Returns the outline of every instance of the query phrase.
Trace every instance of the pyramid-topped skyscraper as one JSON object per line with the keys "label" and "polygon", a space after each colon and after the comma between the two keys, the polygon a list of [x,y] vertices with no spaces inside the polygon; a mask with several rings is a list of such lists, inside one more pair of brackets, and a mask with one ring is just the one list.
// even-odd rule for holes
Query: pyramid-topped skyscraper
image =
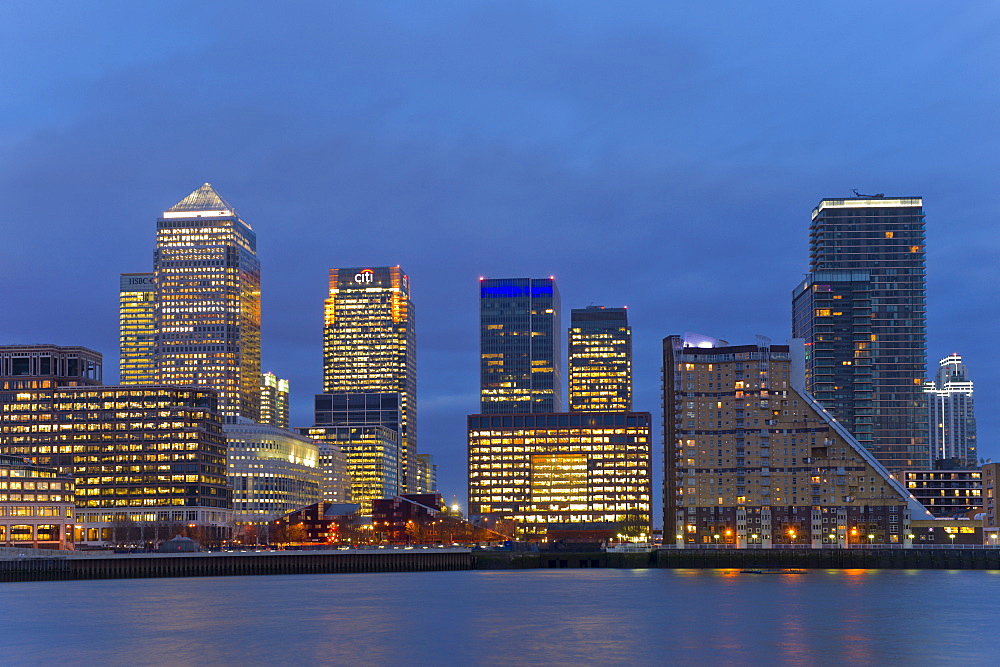
{"label": "pyramid-topped skyscraper", "polygon": [[206,183],[165,211],[158,220],[154,263],[153,288],[155,292],[153,361],[156,382],[163,384],[207,386],[218,391],[220,411],[227,417],[243,416],[255,420],[259,419],[260,391],[260,269],[256,253],[256,236],[252,229],[210,184]]}

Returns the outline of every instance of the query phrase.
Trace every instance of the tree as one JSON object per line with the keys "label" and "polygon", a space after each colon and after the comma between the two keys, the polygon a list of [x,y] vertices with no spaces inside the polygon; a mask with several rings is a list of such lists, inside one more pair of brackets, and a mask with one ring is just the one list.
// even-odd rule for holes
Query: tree
{"label": "tree", "polygon": [[636,513],[627,513],[619,516],[617,524],[617,532],[624,535],[629,538],[639,538],[644,537],[648,538],[650,534],[650,527],[647,520],[642,514]]}
{"label": "tree", "polygon": [[139,530],[134,520],[127,514],[119,514],[114,516],[111,522],[112,535],[111,542],[113,546],[121,548],[134,546],[139,538]]}
{"label": "tree", "polygon": [[303,522],[288,526],[286,530],[286,541],[290,543],[299,543],[308,541],[308,533]]}

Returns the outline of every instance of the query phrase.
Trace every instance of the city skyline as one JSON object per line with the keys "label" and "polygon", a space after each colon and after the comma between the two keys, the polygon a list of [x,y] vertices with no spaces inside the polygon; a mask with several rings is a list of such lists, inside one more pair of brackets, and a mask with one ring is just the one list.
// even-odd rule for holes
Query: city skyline
{"label": "city skyline", "polygon": [[[957,351],[975,372],[981,457],[993,457],[1000,419],[988,407],[999,400],[1000,369],[989,349],[998,317],[988,305],[1000,275],[992,209],[997,138],[986,129],[1000,89],[989,65],[996,8],[803,7],[619,8],[490,7],[356,8],[347,13],[313,7],[312,22],[271,7],[250,18],[222,4],[207,7],[200,22],[165,7],[7,11],[10,36],[0,46],[11,62],[10,107],[0,125],[7,158],[0,166],[8,240],[1,251],[0,289],[10,298],[0,332],[3,342],[89,346],[105,354],[105,381],[115,382],[117,272],[147,270],[152,219],[204,180],[215,184],[256,229],[262,265],[264,368],[291,381],[293,424],[311,424],[312,395],[319,391],[325,272],[332,266],[403,265],[411,277],[420,308],[421,450],[434,455],[448,499],[464,488],[465,417],[478,405],[476,281],[480,275],[557,276],[565,314],[593,303],[628,305],[634,343],[634,410],[659,412],[659,342],[665,335],[692,330],[743,342],[760,333],[784,341],[789,319],[788,291],[804,274],[810,210],[821,197],[850,197],[850,191],[920,194],[927,210],[928,356],[933,360]],[[235,54],[217,49],[217,25],[226,25],[269,48]],[[32,37],[42,32],[76,54],[72,59]],[[866,93],[829,91],[829,81],[845,87],[878,82]],[[295,41],[273,38],[280,27],[302,36]]]}

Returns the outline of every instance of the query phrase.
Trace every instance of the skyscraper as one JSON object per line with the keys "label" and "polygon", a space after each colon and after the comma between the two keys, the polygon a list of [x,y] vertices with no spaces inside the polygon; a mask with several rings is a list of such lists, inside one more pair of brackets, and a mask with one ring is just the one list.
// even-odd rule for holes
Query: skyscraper
{"label": "skyscraper", "polygon": [[119,341],[120,345],[119,372],[121,385],[150,384],[155,383],[155,366],[154,357],[155,335],[155,291],[152,273],[126,273],[120,275],[119,304]]}
{"label": "skyscraper", "polygon": [[810,235],[810,274],[793,290],[793,335],[806,341],[806,389],[891,471],[928,467],[926,404],[923,391],[926,356],[924,217],[921,197],[889,198],[878,196],[823,200],[813,211]]}
{"label": "skyscraper", "polygon": [[568,367],[569,373],[569,410],[617,412],[630,412],[632,408],[631,363],[632,352],[631,330],[628,324],[626,308],[606,308],[602,306],[591,306],[584,309],[572,309],[569,333]]}
{"label": "skyscraper", "polygon": [[977,461],[976,432],[973,397],[973,383],[969,378],[968,371],[959,354],[952,354],[940,360],[935,379],[926,383],[925,391],[927,396],[930,446],[932,459],[953,459],[962,464],[975,465]]}
{"label": "skyscraper", "polygon": [[480,330],[481,414],[552,413],[563,410],[560,308],[560,297],[554,278],[480,279]]}
{"label": "skyscraper", "polygon": [[158,219],[154,266],[156,295],[155,316],[155,347],[156,381],[163,384],[210,387],[218,391],[220,411],[227,417],[242,416],[256,421],[259,417],[260,395],[260,269],[256,254],[256,236],[252,229],[207,182],[169,209]]}
{"label": "skyscraper", "polygon": [[401,486],[406,492],[417,487],[416,341],[414,307],[411,300],[409,279],[399,266],[330,269],[329,296],[325,304],[324,349],[324,394],[316,396],[315,426],[380,425],[397,431],[401,440]]}
{"label": "skyscraper", "polygon": [[274,373],[266,372],[261,375],[261,405],[259,423],[268,424],[285,429],[289,429],[289,381],[285,379],[279,379]]}

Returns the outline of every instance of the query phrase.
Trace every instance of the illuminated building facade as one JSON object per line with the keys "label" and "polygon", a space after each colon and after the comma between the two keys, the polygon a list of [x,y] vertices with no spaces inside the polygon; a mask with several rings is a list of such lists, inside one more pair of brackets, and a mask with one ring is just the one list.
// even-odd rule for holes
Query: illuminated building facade
{"label": "illuminated building facade", "polygon": [[73,549],[75,501],[73,477],[59,473],[56,469],[35,465],[18,456],[0,454],[0,546],[30,548],[61,549]]}
{"label": "illuminated building facade", "polygon": [[722,544],[740,548],[769,548],[776,545],[844,547],[850,544],[910,544],[909,519],[931,518],[921,506],[858,441],[804,390],[802,345],[772,345],[763,337],[754,345],[731,346],[709,338],[672,336],[663,340],[664,398],[664,540],[673,540],[678,548]]}
{"label": "illuminated building facade", "polygon": [[1000,503],[998,499],[1000,495],[1000,463],[984,463],[981,468],[982,474],[983,522],[984,542],[995,546],[1000,544]]}
{"label": "illuminated building facade", "polygon": [[29,457],[35,462],[74,476],[76,483],[77,522],[84,527],[78,541],[105,545],[111,538],[113,523],[196,525],[209,543],[225,538],[232,517],[230,491],[226,479],[226,446],[214,390],[186,387],[137,385],[133,386],[81,386],[23,390],[4,394],[0,404],[0,453]]}
{"label": "illuminated building facade", "polygon": [[283,429],[289,429],[289,381],[285,379],[280,379],[270,372],[261,375],[261,390],[260,423],[273,425]]}
{"label": "illuminated building facade", "polygon": [[[318,426],[296,429],[302,434],[320,443],[321,463],[325,466],[335,462],[335,457],[323,446],[334,446],[341,452],[346,460],[347,475],[350,481],[350,502],[359,503],[362,507],[361,514],[371,516],[371,504],[374,499],[397,496],[402,490],[402,443],[397,431],[377,424],[358,424],[351,426]],[[345,502],[333,499],[334,491],[326,490],[323,499],[332,502]],[[324,474],[333,477],[337,477],[337,471],[326,468]]]}
{"label": "illuminated building facade", "polygon": [[154,266],[156,295],[155,314],[155,346],[156,382],[162,384],[209,387],[218,391],[220,412],[227,417],[243,416],[258,421],[260,404],[260,269],[256,254],[256,237],[251,227],[206,183],[169,209],[158,219]]}
{"label": "illuminated building facade", "polygon": [[[398,482],[405,492],[417,486],[416,346],[414,305],[411,300],[409,279],[399,266],[342,268],[330,270],[329,296],[325,303],[324,348],[324,394],[316,396],[314,423],[318,426],[379,425],[398,431],[400,440],[399,459],[402,471]],[[394,486],[398,480],[386,478],[382,486]]]}
{"label": "illuminated building facade", "polygon": [[582,523],[612,523],[642,527],[649,535],[651,522],[651,417],[649,413],[620,413],[572,412],[568,413],[517,415],[472,415],[468,416],[469,515],[515,520],[520,534],[528,539],[542,539],[551,524]]}
{"label": "illuminated building facade", "polygon": [[973,384],[969,377],[967,368],[959,354],[951,354],[940,361],[935,380],[926,382],[925,391],[927,398],[930,448],[932,460],[955,459],[967,465],[975,465],[977,461],[976,432],[976,421],[974,413]]}
{"label": "illuminated building facade", "polygon": [[228,451],[228,479],[233,492],[232,498],[234,521],[238,524],[265,524],[285,514],[320,501],[322,497],[323,473],[320,465],[318,444],[312,440],[287,430],[267,424],[258,424],[244,418],[235,418],[224,425]]}
{"label": "illuminated building facade", "polygon": [[569,375],[569,409],[573,411],[605,411],[630,412],[632,407],[631,367],[632,357],[632,340],[631,329],[627,322],[627,308],[606,308],[602,306],[593,306],[582,309],[572,309],[569,333],[568,367]]}
{"label": "illuminated building facade", "polygon": [[481,414],[553,413],[563,410],[560,299],[554,278],[536,279],[529,278],[495,279],[480,278],[480,328]]}
{"label": "illuminated building facade", "polygon": [[[42,345],[0,345],[0,389],[7,390],[81,386],[98,386],[102,384],[103,368],[103,356],[99,352],[83,347]],[[0,394],[0,404],[13,399],[12,395]]]}
{"label": "illuminated building facade", "polygon": [[433,462],[433,457],[429,454],[418,454],[418,476],[417,493],[432,493],[437,491],[437,466]]}
{"label": "illuminated building facade", "polygon": [[120,275],[119,304],[119,376],[121,385],[155,384],[156,378],[154,354],[155,344],[155,302],[154,273],[125,273]]}
{"label": "illuminated building facade", "polygon": [[922,198],[888,198],[880,196],[843,199],[823,199],[813,211],[810,232],[810,274],[793,290],[793,336],[806,340],[806,389],[892,472],[929,467],[926,400],[922,393],[926,361],[925,238]]}
{"label": "illuminated building facade", "polygon": [[967,469],[940,469],[907,471],[903,473],[903,482],[909,492],[935,517],[960,517],[983,507],[982,492],[983,488],[982,471],[976,467]]}

